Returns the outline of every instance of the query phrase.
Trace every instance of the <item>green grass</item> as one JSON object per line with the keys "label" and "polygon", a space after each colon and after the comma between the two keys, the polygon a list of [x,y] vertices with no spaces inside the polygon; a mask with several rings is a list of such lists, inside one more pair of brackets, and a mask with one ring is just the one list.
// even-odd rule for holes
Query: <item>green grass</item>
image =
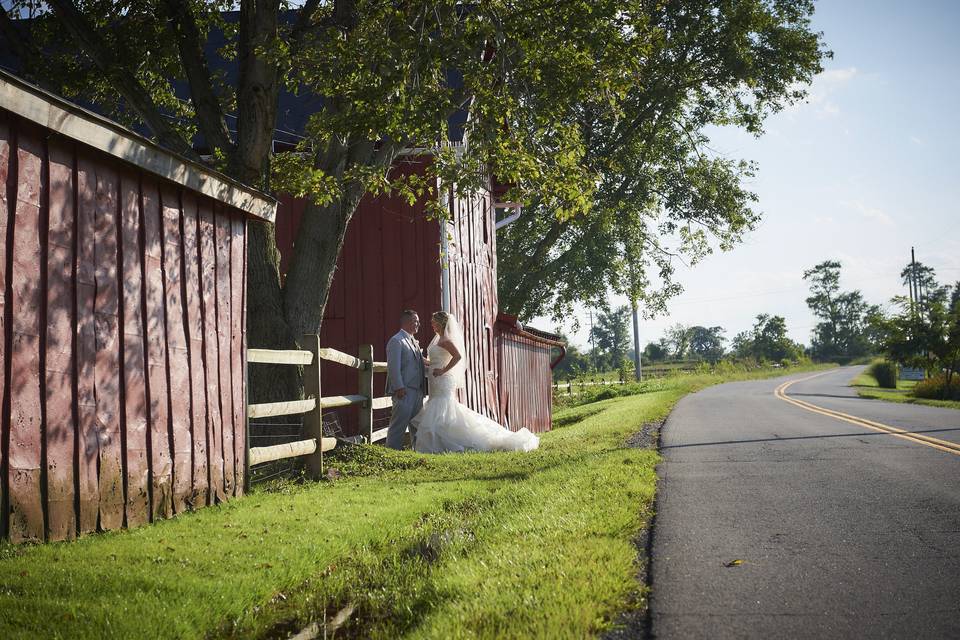
{"label": "green grass", "polygon": [[877,399],[892,402],[915,404],[945,408],[960,409],[960,401],[942,400],[919,398],[913,396],[911,392],[918,382],[909,380],[897,380],[897,389],[881,389],[873,376],[865,372],[857,376],[850,382],[850,386],[854,387],[861,398]]}
{"label": "green grass", "polygon": [[345,448],[332,463],[344,474],[337,482],[279,484],[236,501],[135,530],[91,536],[75,542],[32,546],[0,545],[0,638],[123,638],[286,637],[311,622],[326,619],[349,605],[354,611],[340,634],[376,638],[471,638],[590,637],[609,627],[620,613],[643,605],[646,595],[637,578],[637,550],[632,542],[648,521],[655,488],[656,451],[624,447],[624,440],[648,422],[662,420],[682,395],[727,379],[782,375],[784,369],[753,374],[681,376],[655,391],[562,410],[555,415],[560,427],[543,437],[541,449],[530,453],[421,455],[372,447]]}

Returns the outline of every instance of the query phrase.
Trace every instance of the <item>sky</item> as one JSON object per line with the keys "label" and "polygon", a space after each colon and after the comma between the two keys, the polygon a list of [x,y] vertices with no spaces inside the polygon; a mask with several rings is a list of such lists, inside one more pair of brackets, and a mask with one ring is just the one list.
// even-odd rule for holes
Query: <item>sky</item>
{"label": "sky", "polygon": [[[791,338],[807,346],[816,320],[805,304],[808,291],[802,271],[830,258],[841,261],[841,290],[859,289],[870,303],[889,305],[889,298],[906,292],[898,277],[915,247],[917,260],[935,268],[940,282],[960,281],[960,75],[959,2],[948,0],[888,1],[824,0],[817,2],[813,24],[834,54],[811,85],[807,100],[767,119],[761,139],[733,130],[713,130],[711,148],[725,156],[758,161],[758,175],[747,185],[760,197],[756,207],[764,215],[760,225],[730,252],[713,254],[691,268],[678,264],[676,276],[685,292],[668,303],[668,315],[640,322],[640,345],[661,339],[665,329],[675,324],[725,327],[727,339],[751,327],[757,313],[783,315]],[[571,318],[560,324],[544,317],[531,320],[531,326],[562,331],[579,347],[588,345],[588,309],[577,307],[578,331]],[[625,299],[610,295],[610,304],[627,304]]]}

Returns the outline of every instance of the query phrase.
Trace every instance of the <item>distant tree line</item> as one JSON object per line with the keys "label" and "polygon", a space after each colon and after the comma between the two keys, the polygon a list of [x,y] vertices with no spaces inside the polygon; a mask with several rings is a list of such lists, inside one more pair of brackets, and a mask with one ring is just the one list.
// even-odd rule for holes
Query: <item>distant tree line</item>
{"label": "distant tree line", "polygon": [[[704,362],[713,364],[725,360],[783,364],[808,358],[815,361],[845,363],[882,354],[896,364],[923,369],[930,378],[943,378],[943,398],[955,393],[960,398],[960,327],[960,281],[951,286],[939,284],[934,269],[917,262],[908,263],[900,275],[911,294],[891,299],[891,312],[866,301],[860,290],[843,290],[841,286],[841,263],[835,260],[826,260],[805,271],[802,277],[811,287],[806,303],[818,321],[812,330],[809,348],[789,339],[785,317],[764,313],[758,314],[752,327],[738,333],[728,342],[722,326],[675,324],[667,329],[659,340],[647,343],[641,354],[641,362],[652,365],[679,362]],[[620,371],[623,378],[633,374],[634,353],[631,347],[630,307],[624,306],[600,312],[590,334],[591,348],[585,351],[571,345],[554,374],[561,380],[599,372]]]}
{"label": "distant tree line", "polygon": [[[660,340],[648,343],[641,354],[641,362],[652,365],[681,362],[714,364],[723,359],[754,362],[759,364],[795,362],[804,358],[804,347],[788,339],[785,319],[780,315],[759,314],[752,328],[736,335],[727,350],[726,330],[720,326],[686,326],[678,323],[669,328]],[[575,345],[568,345],[565,357],[553,372],[558,379],[569,379],[602,372],[618,371],[623,379],[633,376],[634,354],[630,344],[630,309],[625,306],[599,314],[590,334],[592,345],[586,352]]]}

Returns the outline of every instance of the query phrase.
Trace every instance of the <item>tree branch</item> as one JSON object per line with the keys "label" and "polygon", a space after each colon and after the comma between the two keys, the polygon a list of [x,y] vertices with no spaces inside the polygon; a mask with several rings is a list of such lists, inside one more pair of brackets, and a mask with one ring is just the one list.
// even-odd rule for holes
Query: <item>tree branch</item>
{"label": "tree branch", "polygon": [[237,133],[237,151],[231,163],[231,172],[240,180],[255,187],[262,187],[269,172],[269,155],[272,146],[279,92],[279,71],[276,66],[258,52],[259,47],[269,46],[277,35],[279,0],[242,0],[240,4],[240,24],[237,51],[240,72],[236,97],[238,106]]}
{"label": "tree branch", "polygon": [[77,9],[71,0],[50,0],[48,4],[84,52],[89,56],[100,71],[109,78],[110,82],[121,94],[127,103],[153,133],[158,143],[171,150],[193,159],[199,159],[190,144],[173,128],[157,106],[145,87],[116,60],[130,57],[120,47],[119,43],[113,48],[97,35],[95,29]]}
{"label": "tree branch", "polygon": [[233,148],[233,143],[224,118],[221,103],[214,91],[209,69],[201,41],[201,37],[189,4],[184,0],[166,0],[161,4],[167,14],[168,20],[173,24],[182,65],[186,73],[199,128],[211,150],[219,149],[229,155]]}

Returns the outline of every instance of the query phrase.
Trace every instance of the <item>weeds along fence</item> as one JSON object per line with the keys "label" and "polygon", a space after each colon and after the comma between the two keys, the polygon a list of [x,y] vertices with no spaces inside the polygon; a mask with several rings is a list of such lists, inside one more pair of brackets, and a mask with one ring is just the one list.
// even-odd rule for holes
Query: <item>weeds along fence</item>
{"label": "weeds along fence", "polygon": [[[251,469],[272,462],[302,458],[307,475],[313,479],[323,475],[323,454],[337,447],[338,438],[325,435],[331,431],[324,428],[324,410],[353,406],[360,408],[360,430],[366,441],[372,443],[386,438],[387,428],[377,429],[373,416],[375,410],[391,408],[392,397],[375,397],[373,390],[373,374],[387,371],[387,363],[373,360],[373,345],[361,345],[357,357],[319,345],[319,335],[306,335],[303,340],[306,350],[292,350],[247,349],[247,364],[265,364],[303,366],[304,399],[247,405],[247,479],[251,474]],[[358,388],[356,394],[349,395],[323,396],[321,392],[321,360],[356,369],[358,373]],[[299,415],[299,422],[286,422],[261,423],[262,435],[250,436],[250,420]],[[255,439],[298,437],[301,439],[262,446],[250,446]]]}

